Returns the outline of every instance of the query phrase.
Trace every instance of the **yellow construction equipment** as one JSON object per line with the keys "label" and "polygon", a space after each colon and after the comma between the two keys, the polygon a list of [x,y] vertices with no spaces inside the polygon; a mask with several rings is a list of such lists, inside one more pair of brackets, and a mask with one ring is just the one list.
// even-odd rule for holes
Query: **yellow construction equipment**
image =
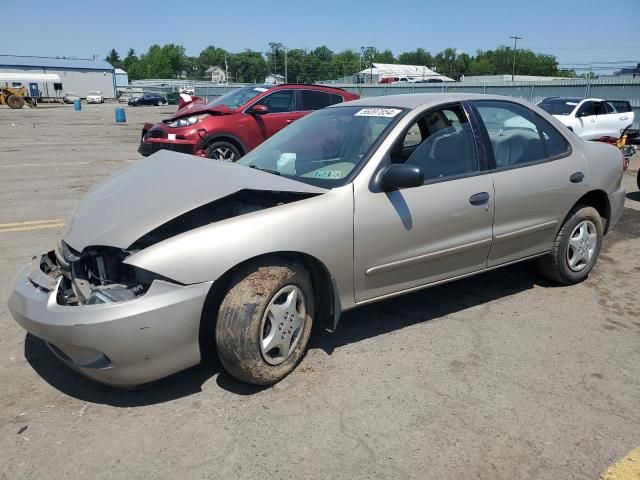
{"label": "yellow construction equipment", "polygon": [[28,94],[26,87],[17,87],[0,86],[0,105],[6,104],[13,109],[20,109],[26,104],[31,107],[37,107],[36,103]]}

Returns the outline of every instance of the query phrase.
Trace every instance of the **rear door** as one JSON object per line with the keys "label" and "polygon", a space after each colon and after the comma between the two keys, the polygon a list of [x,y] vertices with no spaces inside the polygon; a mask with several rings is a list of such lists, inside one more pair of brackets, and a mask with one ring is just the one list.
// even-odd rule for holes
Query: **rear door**
{"label": "rear door", "polygon": [[473,101],[478,114],[485,128],[483,132],[491,146],[495,195],[494,237],[488,261],[489,267],[536,255],[550,250],[557,231],[565,217],[575,203],[586,191],[584,180],[589,173],[584,160],[580,154],[572,154],[569,142],[556,128],[525,106],[511,101]]}

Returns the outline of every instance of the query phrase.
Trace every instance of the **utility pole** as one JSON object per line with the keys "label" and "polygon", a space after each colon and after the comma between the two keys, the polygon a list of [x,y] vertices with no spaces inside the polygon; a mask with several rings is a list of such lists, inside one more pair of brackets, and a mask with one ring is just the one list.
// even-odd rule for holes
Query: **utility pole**
{"label": "utility pole", "polygon": [[284,83],[288,83],[287,60],[287,57],[288,49],[285,45],[284,48]]}
{"label": "utility pole", "polygon": [[523,37],[519,37],[518,35],[508,37],[514,40],[514,52],[513,61],[512,78],[512,82],[514,81],[516,64],[517,46],[517,41],[523,39]]}

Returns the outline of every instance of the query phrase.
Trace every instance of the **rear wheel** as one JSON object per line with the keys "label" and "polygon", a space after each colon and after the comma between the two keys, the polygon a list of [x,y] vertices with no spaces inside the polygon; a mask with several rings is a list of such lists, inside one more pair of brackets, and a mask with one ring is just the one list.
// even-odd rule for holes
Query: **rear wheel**
{"label": "rear wheel", "polygon": [[253,384],[266,385],[278,382],[291,372],[303,358],[312,328],[314,305],[313,290],[308,272],[297,262],[274,261],[269,264],[260,264],[248,269],[237,275],[219,309],[215,336],[218,355],[226,371],[240,380]]}
{"label": "rear wheel", "polygon": [[25,102],[23,98],[17,95],[12,95],[7,96],[6,102],[9,107],[13,109],[20,109],[24,106]]}
{"label": "rear wheel", "polygon": [[237,147],[233,144],[229,142],[225,141],[215,141],[210,144],[206,147],[207,155],[209,158],[226,162],[234,162],[243,156],[242,155]]}
{"label": "rear wheel", "polygon": [[603,237],[603,223],[598,211],[591,207],[579,205],[573,211],[556,236],[551,253],[539,260],[539,264],[542,274],[551,280],[566,285],[578,283],[586,279],[595,265],[601,248]]}

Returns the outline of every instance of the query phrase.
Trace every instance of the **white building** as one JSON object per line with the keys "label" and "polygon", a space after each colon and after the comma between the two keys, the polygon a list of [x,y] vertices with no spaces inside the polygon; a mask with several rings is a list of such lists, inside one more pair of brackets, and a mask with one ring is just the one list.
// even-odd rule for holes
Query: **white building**
{"label": "white building", "polygon": [[121,69],[117,68],[115,70],[115,79],[116,87],[117,91],[125,91],[129,86],[129,81],[127,72]]}
{"label": "white building", "polygon": [[416,81],[423,82],[453,82],[454,80],[430,69],[425,66],[409,65],[391,64],[373,63],[370,67],[362,70],[353,76],[353,83],[390,83],[394,81],[407,81],[412,82]]}
{"label": "white building", "polygon": [[218,66],[210,66],[205,72],[205,79],[218,84],[226,84],[228,79],[226,73],[224,69]]}
{"label": "white building", "polygon": [[277,74],[271,74],[266,77],[265,78],[265,83],[268,84],[276,84],[285,83],[285,78],[283,75]]}
{"label": "white building", "polygon": [[0,73],[45,74],[55,74],[60,78],[59,82],[45,83],[36,87],[30,82],[23,85],[32,93],[37,88],[42,97],[62,97],[68,92],[72,92],[81,97],[85,97],[91,91],[101,91],[105,98],[114,98],[116,94],[116,77],[114,67],[102,60],[82,59],[73,59],[27,56],[0,55]]}

